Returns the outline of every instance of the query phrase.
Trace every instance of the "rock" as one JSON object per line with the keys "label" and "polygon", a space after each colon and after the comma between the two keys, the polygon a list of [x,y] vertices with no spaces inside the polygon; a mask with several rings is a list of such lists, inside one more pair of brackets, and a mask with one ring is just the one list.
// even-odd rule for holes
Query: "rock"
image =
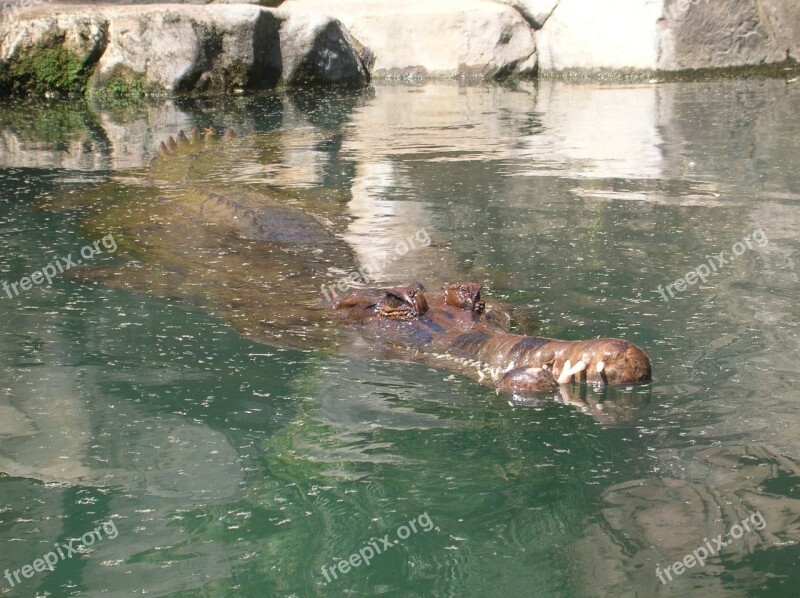
{"label": "rock", "polygon": [[[258,6],[275,8],[280,6],[285,0],[210,0],[210,3],[225,4],[249,4],[258,5]],[[206,0],[193,0],[199,3],[205,4]]]}
{"label": "rock", "polygon": [[373,77],[402,77],[413,75],[440,77],[471,76],[499,78],[515,75],[533,75],[537,68],[536,47],[533,31],[520,13],[508,6],[486,0],[408,0],[402,3],[362,0],[287,0],[281,8],[291,13],[311,13],[332,15],[341,21],[347,28],[374,56]]}
{"label": "rock", "polygon": [[793,0],[610,0],[600,3],[593,0],[560,0],[558,4],[537,35],[540,67],[543,72],[584,70],[593,71],[675,71],[688,69],[757,66],[798,58],[800,41],[800,6]]}
{"label": "rock", "polygon": [[106,45],[105,20],[92,12],[88,11],[82,13],[59,13],[47,15],[35,20],[20,19],[6,25],[0,46],[0,93],[30,93],[43,94],[49,91],[69,92],[82,92],[90,69],[104,51]]}
{"label": "rock", "polygon": [[662,0],[607,0],[601,3],[594,0],[561,0],[537,35],[540,69],[544,71],[585,70],[654,70],[658,65],[659,31],[657,23],[662,13]]}
{"label": "rock", "polygon": [[366,84],[369,72],[360,57],[359,46],[339,22],[330,17],[302,15],[250,5],[159,5],[151,4],[144,6],[98,5],[69,6],[55,5],[21,9],[11,17],[8,32],[0,41],[0,91],[8,93],[97,92],[197,92],[271,89],[278,85],[321,84]]}
{"label": "rock", "polygon": [[[12,0],[0,14],[5,33],[0,39],[0,94],[65,94],[110,90],[114,93],[235,91],[267,89],[280,85],[366,84],[371,74],[382,78],[435,77],[471,77],[501,79],[512,76],[578,72],[596,76],[618,71],[639,74],[695,69],[742,67],[787,64],[800,58],[800,4],[795,0],[480,0],[407,0],[400,4],[384,0],[215,0],[175,0],[177,4],[158,4],[156,0],[131,0],[135,6],[114,0],[87,4],[54,4],[41,0]],[[281,5],[276,9],[256,5]]]}
{"label": "rock", "polygon": [[104,9],[108,22],[108,47],[98,62],[92,85],[99,89],[115,78],[122,78],[128,83],[139,78],[143,86],[171,92],[247,89],[266,89],[275,87],[281,76],[281,57],[278,33],[282,22],[274,13],[247,5],[202,7],[186,5],[179,7],[152,6],[146,10],[117,7]]}
{"label": "rock", "polygon": [[660,24],[665,33],[664,46],[665,52],[657,67],[667,70],[734,67],[765,64],[781,62],[789,58],[800,60],[800,3],[793,0],[665,0],[664,17]]}
{"label": "rock", "polygon": [[496,0],[514,8],[519,11],[529,24],[535,29],[541,29],[546,21],[552,13],[558,3],[558,0]]}
{"label": "rock", "polygon": [[362,57],[365,51],[361,45],[355,41],[341,24],[330,17],[303,13],[285,13],[286,17],[282,24],[280,32],[280,47],[283,60],[283,81],[289,85],[324,84],[362,84],[369,81],[368,67]]}

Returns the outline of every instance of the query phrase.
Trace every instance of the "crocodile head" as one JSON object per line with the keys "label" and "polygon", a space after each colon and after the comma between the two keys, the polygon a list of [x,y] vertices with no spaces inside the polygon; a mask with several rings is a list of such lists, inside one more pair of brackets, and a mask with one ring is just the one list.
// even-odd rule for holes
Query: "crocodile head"
{"label": "crocodile head", "polygon": [[578,341],[569,341],[513,334],[497,324],[481,300],[481,284],[461,282],[445,286],[442,293],[425,293],[422,284],[415,282],[407,286],[383,290],[358,290],[332,305],[340,318],[365,325],[364,330],[376,340],[418,351],[448,355],[457,361],[483,364],[499,388],[513,392],[551,391],[559,385],[567,385],[575,381],[603,385],[635,385],[648,383],[651,379],[651,366],[649,358],[640,348],[625,340],[601,338]]}

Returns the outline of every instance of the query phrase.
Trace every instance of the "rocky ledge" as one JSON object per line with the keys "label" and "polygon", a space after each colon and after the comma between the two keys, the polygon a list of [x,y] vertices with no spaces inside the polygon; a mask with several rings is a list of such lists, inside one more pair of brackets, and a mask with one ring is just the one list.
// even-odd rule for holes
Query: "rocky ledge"
{"label": "rocky ledge", "polygon": [[732,68],[757,67],[787,63],[796,65],[800,54],[800,2],[796,0],[403,0],[287,0],[280,7],[296,13],[329,14],[340,20],[375,56],[374,75],[379,76],[426,74],[447,76],[478,73],[494,77],[539,73],[547,75],[576,73],[599,76]]}
{"label": "rocky ledge", "polygon": [[0,15],[0,94],[93,93],[203,92],[270,89],[278,86],[366,84],[370,78],[459,77],[498,79],[513,77],[634,74],[685,73],[700,69],[774,68],[796,70],[800,44],[800,4],[795,0],[485,0],[293,0],[217,0],[209,5],[197,0],[164,5],[155,0],[129,0],[140,4],[121,4],[116,0],[90,4],[56,4],[43,0],[6,0]]}
{"label": "rocky ledge", "polygon": [[4,20],[0,50],[0,90],[6,94],[78,93],[122,95],[134,92],[229,92],[265,89],[283,86],[338,84],[364,85],[369,79],[369,73],[362,56],[364,50],[338,21],[328,16],[306,13],[291,14],[285,11],[244,4],[213,4],[205,6],[186,4],[112,5],[42,5],[15,12]]}

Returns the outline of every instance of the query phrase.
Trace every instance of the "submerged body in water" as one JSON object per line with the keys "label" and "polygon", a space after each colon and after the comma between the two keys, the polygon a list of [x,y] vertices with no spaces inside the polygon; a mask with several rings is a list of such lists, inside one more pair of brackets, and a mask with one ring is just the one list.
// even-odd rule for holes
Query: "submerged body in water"
{"label": "submerged body in water", "polygon": [[[231,131],[219,138],[210,130],[204,137],[196,130],[163,143],[150,165],[144,186],[126,190],[116,184],[86,194],[82,204],[92,206],[83,227],[114,232],[126,261],[120,266],[80,271],[77,277],[139,292],[198,303],[226,317],[239,331],[264,342],[284,346],[379,356],[424,362],[454,370],[517,396],[553,391],[577,381],[603,386],[647,384],[652,376],[648,355],[631,343],[617,339],[566,341],[513,334],[503,325],[510,318],[497,305],[487,311],[477,283],[458,283],[445,286],[442,293],[426,293],[419,283],[384,291],[364,289],[327,301],[320,296],[317,284],[333,271],[354,271],[358,265],[352,250],[339,236],[345,220],[330,197],[302,203],[278,191],[206,187],[204,173],[222,168],[241,151],[258,151],[258,137],[237,138]],[[108,200],[97,201],[98,194],[108,193]]]}

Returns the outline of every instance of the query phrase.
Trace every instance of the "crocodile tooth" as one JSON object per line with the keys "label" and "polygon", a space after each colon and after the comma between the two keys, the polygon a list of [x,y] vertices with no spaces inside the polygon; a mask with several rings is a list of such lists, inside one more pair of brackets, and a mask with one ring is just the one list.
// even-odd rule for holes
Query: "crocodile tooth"
{"label": "crocodile tooth", "polygon": [[479,381],[483,381],[486,377],[486,376],[482,370],[481,372],[480,368],[477,373],[478,373],[478,375]]}
{"label": "crocodile tooth", "polygon": [[587,368],[586,363],[582,360],[579,361],[573,366],[569,360],[567,360],[561,374],[558,379],[558,384],[565,384],[569,383],[574,375],[583,371]]}
{"label": "crocodile tooth", "polygon": [[602,373],[605,367],[605,362],[601,360],[602,361],[597,362],[596,367],[596,369],[595,367],[597,373]]}
{"label": "crocodile tooth", "polygon": [[567,384],[570,380],[570,376],[569,372],[571,369],[571,362],[568,358],[565,362],[560,375],[556,381],[560,384]]}

